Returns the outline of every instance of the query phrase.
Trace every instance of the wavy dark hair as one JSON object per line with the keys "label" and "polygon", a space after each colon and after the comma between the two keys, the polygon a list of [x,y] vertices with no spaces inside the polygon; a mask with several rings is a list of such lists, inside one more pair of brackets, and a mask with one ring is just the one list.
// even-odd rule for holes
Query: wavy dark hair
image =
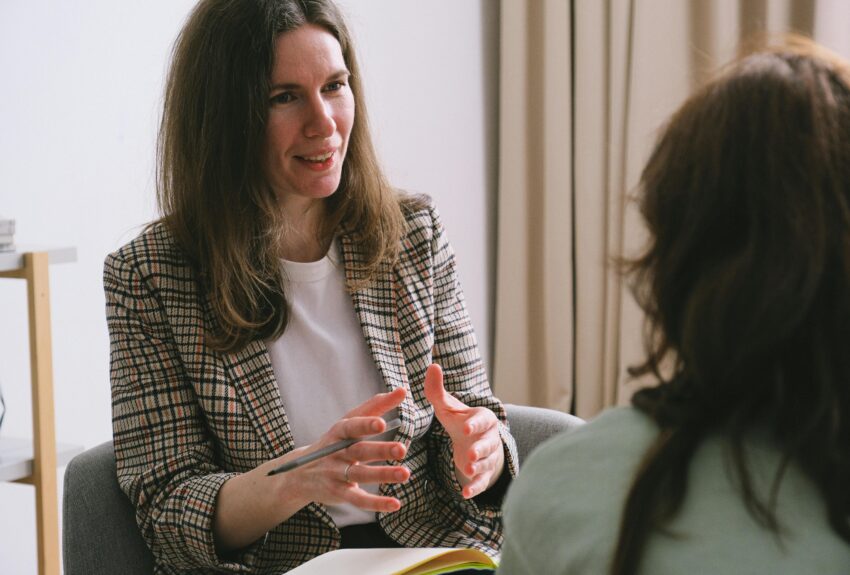
{"label": "wavy dark hair", "polygon": [[[689,465],[696,450],[710,433],[724,438],[742,499],[750,514],[764,527],[782,536],[774,499],[785,468],[791,462],[800,467],[821,493],[832,529],[850,545],[850,70],[847,63],[810,42],[795,38],[741,58],[682,105],[665,128],[643,172],[638,201],[651,238],[645,253],[629,265],[633,292],[647,316],[647,358],[632,374],[656,376],[659,385],[636,392],[631,403],[656,422],[662,431],[645,454],[626,500],[611,573],[618,575],[637,574],[648,539],[674,517],[685,499]],[[755,492],[743,443],[753,429],[765,430],[784,454],[770,494]]]}
{"label": "wavy dark hair", "polygon": [[223,351],[237,351],[253,340],[277,338],[286,328],[289,311],[279,264],[279,242],[286,229],[285,216],[280,211],[277,197],[266,181],[260,161],[268,111],[270,74],[273,68],[275,39],[280,35],[306,24],[321,26],[338,40],[349,72],[356,112],[339,189],[325,201],[327,215],[319,232],[323,241],[340,231],[354,235],[366,263],[362,269],[356,270],[352,289],[368,284],[381,264],[396,259],[405,225],[399,196],[388,183],[379,165],[370,135],[360,75],[351,38],[340,11],[331,0],[202,0],[192,11],[175,44],[167,83],[158,143],[158,202],[163,222],[198,270],[202,291],[207,295],[217,324],[206,334],[209,345]]}

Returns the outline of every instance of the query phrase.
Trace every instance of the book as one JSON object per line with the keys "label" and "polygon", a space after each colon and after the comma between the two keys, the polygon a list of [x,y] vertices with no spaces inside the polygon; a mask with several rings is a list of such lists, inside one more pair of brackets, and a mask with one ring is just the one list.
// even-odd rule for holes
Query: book
{"label": "book", "polygon": [[487,574],[494,573],[498,564],[497,560],[476,549],[464,548],[355,548],[351,549],[340,549],[320,555],[287,573],[291,575],[326,575],[330,573],[337,573],[347,575],[441,575],[470,570],[475,573]]}
{"label": "book", "polygon": [[6,252],[15,250],[14,240],[15,220],[7,219],[0,214],[0,252]]}

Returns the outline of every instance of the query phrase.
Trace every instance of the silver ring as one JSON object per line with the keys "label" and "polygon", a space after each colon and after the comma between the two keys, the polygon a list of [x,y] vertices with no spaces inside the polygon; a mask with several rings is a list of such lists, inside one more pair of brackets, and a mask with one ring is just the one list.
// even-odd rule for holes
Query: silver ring
{"label": "silver ring", "polygon": [[351,469],[354,464],[355,463],[351,463],[346,466],[344,473],[344,478],[345,482],[350,483],[351,483],[350,476],[349,477],[350,471]]}

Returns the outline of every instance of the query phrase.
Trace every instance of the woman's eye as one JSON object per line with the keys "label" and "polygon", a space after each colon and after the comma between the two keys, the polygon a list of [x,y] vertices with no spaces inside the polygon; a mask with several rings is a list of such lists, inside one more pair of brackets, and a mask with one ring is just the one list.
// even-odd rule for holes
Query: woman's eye
{"label": "woman's eye", "polygon": [[341,81],[336,81],[328,84],[325,88],[326,91],[337,91],[341,89],[345,86],[345,83]]}
{"label": "woman's eye", "polygon": [[295,96],[290,92],[281,92],[271,98],[271,103],[276,104],[285,104],[290,102],[294,100]]}

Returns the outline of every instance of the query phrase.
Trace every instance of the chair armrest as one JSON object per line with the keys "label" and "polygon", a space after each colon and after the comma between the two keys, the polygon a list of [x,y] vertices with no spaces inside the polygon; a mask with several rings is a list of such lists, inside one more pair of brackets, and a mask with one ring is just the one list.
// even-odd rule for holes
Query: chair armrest
{"label": "chair armrest", "polygon": [[65,575],[103,575],[119,573],[130,575],[149,575],[153,573],[153,558],[142,537],[136,523],[134,507],[118,485],[113,445],[111,441],[89,449],[73,458],[66,468],[64,479],[63,514],[63,563]]}

